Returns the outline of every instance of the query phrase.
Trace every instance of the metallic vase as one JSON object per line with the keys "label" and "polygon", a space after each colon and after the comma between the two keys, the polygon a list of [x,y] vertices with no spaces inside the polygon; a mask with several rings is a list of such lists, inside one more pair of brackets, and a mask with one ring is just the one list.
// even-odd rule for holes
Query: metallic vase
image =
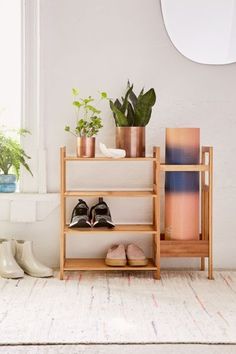
{"label": "metallic vase", "polygon": [[[184,240],[197,240],[199,237],[199,172],[167,172],[165,179],[165,239]],[[199,164],[200,150],[200,132],[199,128],[166,128],[166,164]]]}
{"label": "metallic vase", "polygon": [[120,149],[124,149],[126,152],[126,157],[145,157],[145,127],[116,127],[116,148]]}
{"label": "metallic vase", "polygon": [[77,157],[84,157],[91,158],[95,157],[95,137],[87,137],[83,136],[85,137],[78,137],[77,140]]}

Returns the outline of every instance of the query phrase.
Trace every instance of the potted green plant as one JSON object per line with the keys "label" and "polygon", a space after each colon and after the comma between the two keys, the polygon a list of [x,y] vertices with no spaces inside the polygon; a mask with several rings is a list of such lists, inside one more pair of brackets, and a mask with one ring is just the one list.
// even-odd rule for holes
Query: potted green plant
{"label": "potted green plant", "polygon": [[[100,118],[101,111],[95,107],[92,103],[96,100],[90,96],[86,98],[78,98],[79,90],[75,88],[72,89],[73,101],[73,105],[75,106],[76,116],[76,125],[73,131],[69,125],[65,126],[65,131],[69,132],[74,135],[77,139],[77,157],[87,157],[91,158],[95,156],[95,137],[103,126],[101,116]],[[100,92],[100,100],[107,99],[107,92]]]}
{"label": "potted green plant", "polygon": [[110,106],[115,120],[116,130],[116,148],[123,149],[126,151],[126,157],[145,157],[145,128],[151,118],[152,108],[156,101],[156,97],[155,90],[152,88],[145,93],[143,88],[137,97],[135,93],[134,93],[132,84],[131,86],[128,80],[127,90],[124,97],[121,97],[121,100],[117,99],[114,101],[110,100]]}
{"label": "potted green plant", "polygon": [[[20,169],[21,165],[32,175],[30,168],[26,160],[30,158],[25,152],[17,139],[12,136],[13,132],[2,127],[0,130],[0,192],[5,193],[12,192],[16,192],[16,182],[19,178],[20,174]],[[21,129],[15,132],[16,134],[24,136],[29,133],[26,129]]]}

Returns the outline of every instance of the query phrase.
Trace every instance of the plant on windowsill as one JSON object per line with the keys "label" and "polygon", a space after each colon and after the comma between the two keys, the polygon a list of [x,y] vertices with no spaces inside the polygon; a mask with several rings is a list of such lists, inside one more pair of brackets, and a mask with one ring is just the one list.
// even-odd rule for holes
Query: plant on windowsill
{"label": "plant on windowsill", "polygon": [[121,100],[117,99],[114,102],[110,99],[110,107],[113,113],[116,127],[116,148],[123,149],[126,151],[126,157],[145,157],[145,126],[149,123],[152,112],[152,108],[156,101],[156,97],[155,90],[152,88],[145,93],[143,88],[137,97],[133,91],[133,86],[128,80],[127,89],[125,95]]}
{"label": "plant on windowsill", "polygon": [[8,130],[4,127],[0,127],[0,192],[4,193],[15,192],[16,190],[16,182],[19,178],[20,174],[20,167],[23,166],[32,176],[32,173],[28,164],[26,160],[31,158],[27,155],[17,139],[12,136],[13,133],[21,136],[25,136],[29,132],[25,129],[21,129],[16,131]]}
{"label": "plant on windowsill", "polygon": [[[77,139],[77,157],[87,157],[91,158],[95,156],[95,137],[103,126],[101,116],[101,111],[95,107],[92,103],[96,100],[90,96],[86,98],[78,98],[79,92],[77,88],[72,88],[73,102],[74,107],[75,105],[76,117],[76,125],[74,130],[71,130],[70,126],[65,126],[65,131],[69,132],[74,135]],[[108,99],[106,92],[100,92],[100,100],[104,100]]]}

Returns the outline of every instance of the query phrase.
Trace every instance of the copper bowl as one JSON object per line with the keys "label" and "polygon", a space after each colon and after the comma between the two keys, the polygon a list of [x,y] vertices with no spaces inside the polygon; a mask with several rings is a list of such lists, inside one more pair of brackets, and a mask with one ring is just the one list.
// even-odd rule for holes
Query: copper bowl
{"label": "copper bowl", "polygon": [[126,157],[145,157],[145,127],[116,127],[116,148],[123,149],[126,151]]}
{"label": "copper bowl", "polygon": [[78,137],[77,140],[77,157],[84,157],[91,158],[95,157],[95,137]]}

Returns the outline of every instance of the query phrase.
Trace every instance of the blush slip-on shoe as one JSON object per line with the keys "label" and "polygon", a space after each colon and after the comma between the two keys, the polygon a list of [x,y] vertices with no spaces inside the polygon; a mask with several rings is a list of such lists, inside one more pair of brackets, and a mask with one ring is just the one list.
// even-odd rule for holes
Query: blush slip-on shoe
{"label": "blush slip-on shoe", "polygon": [[50,268],[41,263],[35,256],[33,250],[32,241],[17,240],[15,241],[16,249],[16,253],[15,257],[17,262],[24,271],[27,274],[33,277],[49,277],[53,276],[53,270]]}
{"label": "blush slip-on shoe", "polygon": [[21,278],[24,276],[24,272],[21,268],[17,263],[14,257],[15,253],[15,249],[14,240],[0,239],[0,276],[5,278],[12,279]]}
{"label": "blush slip-on shoe", "polygon": [[148,264],[148,260],[145,255],[142,249],[136,245],[134,244],[129,244],[127,247],[126,252],[128,263],[131,266],[145,266]]}
{"label": "blush slip-on shoe", "polygon": [[105,264],[109,266],[117,266],[117,267],[121,266],[125,266],[127,263],[125,248],[126,247],[122,244],[118,244],[120,245],[114,245],[108,250],[105,261]]}

